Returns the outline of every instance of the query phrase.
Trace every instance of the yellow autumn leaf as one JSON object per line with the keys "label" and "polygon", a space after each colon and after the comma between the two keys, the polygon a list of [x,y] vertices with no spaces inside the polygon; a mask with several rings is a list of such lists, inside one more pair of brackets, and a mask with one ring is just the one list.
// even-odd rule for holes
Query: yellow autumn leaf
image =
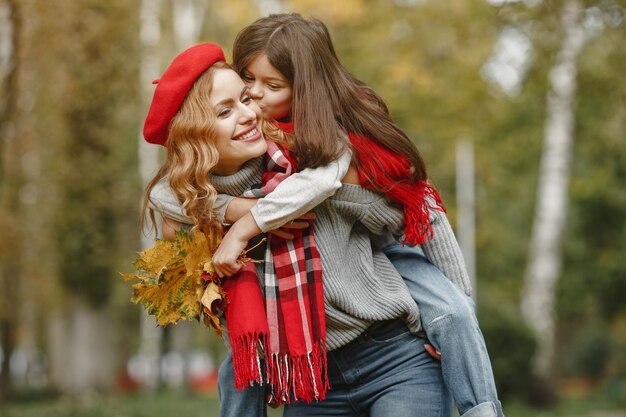
{"label": "yellow autumn leaf", "polygon": [[176,242],[163,240],[156,240],[154,247],[146,249],[139,253],[139,257],[134,264],[137,269],[153,275],[160,276],[162,272],[166,269],[168,265],[172,260],[177,251]]}
{"label": "yellow autumn leaf", "polygon": [[224,307],[225,293],[221,286],[211,281],[207,285],[202,297],[201,302],[203,306],[204,318],[205,325],[213,327],[220,336],[221,334],[221,328],[219,318],[216,313],[217,309]]}
{"label": "yellow autumn leaf", "polygon": [[148,313],[155,316],[158,325],[164,326],[181,320],[198,319],[202,312],[202,305],[201,300],[204,293],[206,284],[202,277],[203,272],[213,269],[211,258],[219,242],[219,237],[212,237],[208,240],[203,233],[197,231],[192,234],[177,232],[175,241],[157,240],[154,247],[142,251],[134,264],[137,269],[136,274],[122,274],[122,278],[126,281],[139,280],[132,287],[134,291],[133,302],[141,304],[147,309]]}
{"label": "yellow autumn leaf", "polygon": [[218,336],[222,336],[222,328],[220,324],[220,319],[206,307],[203,307],[203,321],[206,326],[214,329],[214,330]]}
{"label": "yellow autumn leaf", "polygon": [[201,305],[196,291],[203,289],[203,282],[199,275],[186,275],[184,270],[181,268],[177,271],[166,271],[158,284],[138,283],[133,285],[134,293],[133,302],[140,303],[145,306],[149,314],[154,315],[157,321],[157,325],[163,326],[176,323],[181,320],[195,319],[199,317],[201,310]]}
{"label": "yellow autumn leaf", "polygon": [[214,302],[218,301],[218,302],[222,300],[224,295],[222,288],[213,282],[209,282],[205,289],[204,293],[201,299],[201,303],[211,311],[215,311],[214,306]]}

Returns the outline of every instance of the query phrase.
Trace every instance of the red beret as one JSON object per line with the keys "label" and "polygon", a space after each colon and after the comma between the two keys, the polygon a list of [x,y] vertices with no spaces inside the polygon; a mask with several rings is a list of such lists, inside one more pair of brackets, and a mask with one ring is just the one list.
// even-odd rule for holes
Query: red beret
{"label": "red beret", "polygon": [[157,84],[143,129],[143,134],[146,141],[155,144],[165,145],[168,136],[169,124],[178,111],[191,86],[202,73],[217,62],[225,61],[224,53],[219,45],[211,43],[204,43],[192,47],[177,55],[158,81],[157,79],[152,83]]}

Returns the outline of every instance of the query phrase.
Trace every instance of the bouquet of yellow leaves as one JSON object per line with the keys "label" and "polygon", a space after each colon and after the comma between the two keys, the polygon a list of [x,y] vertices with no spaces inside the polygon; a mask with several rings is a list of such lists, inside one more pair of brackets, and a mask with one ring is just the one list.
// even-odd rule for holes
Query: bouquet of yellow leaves
{"label": "bouquet of yellow leaves", "polygon": [[155,316],[158,325],[163,326],[183,320],[202,319],[206,326],[214,328],[217,334],[221,335],[222,328],[216,309],[225,306],[226,297],[212,264],[212,256],[222,238],[218,236],[207,236],[198,230],[190,234],[183,231],[177,231],[175,241],[157,240],[154,247],[143,250],[135,261],[136,273],[132,274],[121,273],[124,281],[140,281],[132,285],[134,295],[131,301],[144,306],[150,314]]}

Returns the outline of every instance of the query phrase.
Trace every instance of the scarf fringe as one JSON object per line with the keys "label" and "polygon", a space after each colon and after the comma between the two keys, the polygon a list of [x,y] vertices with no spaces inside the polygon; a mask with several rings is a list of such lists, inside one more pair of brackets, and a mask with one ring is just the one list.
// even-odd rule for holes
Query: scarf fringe
{"label": "scarf fringe", "polygon": [[327,362],[326,351],[323,341],[314,342],[312,351],[295,357],[288,354],[273,353],[267,363],[267,370],[268,382],[278,405],[298,401],[304,401],[308,403],[324,400],[329,387],[327,371]]}
{"label": "scarf fringe", "polygon": [[263,333],[254,333],[252,334],[245,334],[231,339],[232,357],[235,379],[235,387],[239,390],[243,390],[251,386],[255,383],[262,384],[264,381],[264,373],[262,362],[263,351],[264,347],[268,346],[268,335]]}
{"label": "scarf fringe", "polygon": [[235,387],[239,390],[243,390],[255,384],[267,383],[275,400],[275,405],[287,404],[297,401],[304,401],[308,403],[324,400],[329,387],[327,368],[327,360],[325,344],[321,341],[315,342],[312,351],[300,356],[292,356],[287,353],[272,353],[267,356],[263,354],[263,349],[268,346],[266,334],[247,334],[231,339],[233,364],[235,379]]}
{"label": "scarf fringe", "polygon": [[405,225],[405,237],[402,243],[404,244],[408,243],[413,246],[423,244],[428,240],[432,239],[434,234],[430,220],[430,210],[446,212],[440,196],[436,189],[425,181],[421,181],[416,185],[412,185],[413,190],[405,190],[413,192],[403,192],[402,194],[405,199],[404,203]]}

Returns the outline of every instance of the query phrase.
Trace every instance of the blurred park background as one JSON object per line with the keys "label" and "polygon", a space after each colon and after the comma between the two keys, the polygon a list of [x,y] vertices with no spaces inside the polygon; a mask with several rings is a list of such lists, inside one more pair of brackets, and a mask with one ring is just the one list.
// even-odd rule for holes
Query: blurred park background
{"label": "blurred park background", "polygon": [[507,416],[626,416],[626,77],[626,0],[97,0],[0,0],[0,375],[0,416],[216,416],[215,371],[225,352],[221,340],[196,321],[160,329],[130,300],[131,290],[117,272],[131,272],[136,253],[154,241],[139,231],[140,202],[145,181],[155,173],[163,151],[142,141],[140,133],[153,85],[173,56],[196,42],[211,41],[222,44],[229,56],[235,33],[258,17],[280,11],[296,11],[322,19],[328,25],[343,63],[384,97],[395,120],[410,134],[426,159],[433,182],[439,187],[475,280],[478,315],[489,349]]}

